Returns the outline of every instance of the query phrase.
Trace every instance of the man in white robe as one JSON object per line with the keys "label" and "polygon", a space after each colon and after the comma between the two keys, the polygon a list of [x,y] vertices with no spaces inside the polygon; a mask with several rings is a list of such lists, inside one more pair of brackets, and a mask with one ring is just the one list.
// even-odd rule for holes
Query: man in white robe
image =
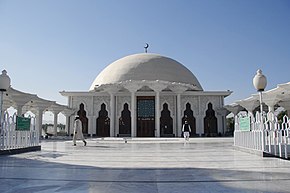
{"label": "man in white robe", "polygon": [[73,139],[73,145],[76,146],[76,141],[77,139],[81,139],[84,143],[84,146],[86,146],[87,142],[86,143],[85,139],[83,135],[82,128],[82,123],[78,115],[75,118],[74,124]]}

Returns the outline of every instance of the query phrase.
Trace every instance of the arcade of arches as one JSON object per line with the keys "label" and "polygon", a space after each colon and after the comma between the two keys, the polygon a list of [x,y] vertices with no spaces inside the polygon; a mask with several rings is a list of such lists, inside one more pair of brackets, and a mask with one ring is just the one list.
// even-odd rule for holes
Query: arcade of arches
{"label": "arcade of arches", "polygon": [[[138,99],[137,106],[138,111],[137,122],[137,137],[155,137],[155,119],[154,98],[150,97],[143,97]],[[96,128],[95,132],[97,137],[110,137],[110,118],[107,110],[106,109],[106,104],[102,103],[100,111],[98,112],[98,116],[96,120]],[[173,119],[167,103],[164,103],[161,113],[160,120],[160,137],[175,137],[175,133],[173,131]],[[119,120],[119,133],[116,135],[119,137],[131,137],[131,114],[128,103],[124,103],[121,115],[118,120]],[[204,136],[218,136],[217,123],[217,119],[211,103],[209,103],[206,112],[204,119]],[[191,128],[191,137],[199,136],[196,132],[196,120],[192,109],[190,103],[186,103],[186,108],[183,113],[182,118],[182,125],[187,120]],[[83,133],[87,135],[89,134],[88,129],[88,118],[84,109],[84,105],[85,104],[81,103],[77,112],[77,114],[82,122]]]}

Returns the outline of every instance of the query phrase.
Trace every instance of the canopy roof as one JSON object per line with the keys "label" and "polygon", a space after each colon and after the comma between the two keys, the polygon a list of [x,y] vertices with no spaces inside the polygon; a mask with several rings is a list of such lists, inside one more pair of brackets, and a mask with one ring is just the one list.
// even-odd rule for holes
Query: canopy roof
{"label": "canopy roof", "polygon": [[59,113],[60,112],[64,113],[64,114],[68,113],[68,112],[72,114],[74,110],[67,107],[68,106],[58,104],[54,101],[47,100],[39,97],[35,94],[26,93],[15,89],[11,87],[10,87],[4,95],[3,106],[4,110],[12,106],[16,109],[21,108],[24,113],[28,111],[32,111],[34,113],[38,110],[44,111],[45,110]]}
{"label": "canopy roof", "polygon": [[[277,87],[266,91],[262,93],[262,100],[264,104],[271,107],[275,107],[279,106],[282,107],[287,110],[290,110],[290,82],[282,84],[278,84]],[[245,99],[236,101],[236,102],[229,105],[226,105],[225,108],[226,108],[235,114],[241,110],[245,109],[249,111],[254,111],[260,105],[259,98],[259,94],[256,93],[249,97]]]}

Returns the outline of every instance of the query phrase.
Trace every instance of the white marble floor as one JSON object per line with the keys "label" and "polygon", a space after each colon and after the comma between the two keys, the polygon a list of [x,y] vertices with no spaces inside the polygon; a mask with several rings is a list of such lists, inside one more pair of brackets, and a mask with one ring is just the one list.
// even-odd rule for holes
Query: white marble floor
{"label": "white marble floor", "polygon": [[124,140],[116,139],[89,139],[86,148],[80,140],[74,147],[71,141],[42,141],[42,151],[21,154],[10,156],[0,156],[0,193],[49,193],[53,192],[66,193],[88,192],[93,193],[190,193],[218,192],[223,193],[259,193],[290,192],[290,161],[273,158],[264,158],[233,149],[233,138],[190,138],[190,143],[184,144],[182,139],[128,139],[126,144]]}

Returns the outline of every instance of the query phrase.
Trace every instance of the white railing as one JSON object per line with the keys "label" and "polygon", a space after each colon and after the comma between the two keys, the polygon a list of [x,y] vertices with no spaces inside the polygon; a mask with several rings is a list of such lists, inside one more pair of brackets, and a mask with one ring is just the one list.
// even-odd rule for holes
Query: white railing
{"label": "white railing", "polygon": [[30,130],[28,131],[20,131],[16,130],[16,113],[11,116],[6,112],[5,112],[3,117],[2,126],[0,129],[0,150],[10,150],[24,148],[36,146],[39,146],[39,134],[38,130],[35,126],[35,117],[28,117],[31,118]]}
{"label": "white railing", "polygon": [[245,117],[245,115],[239,115],[235,117],[234,146],[241,147],[260,151],[265,152],[272,155],[288,159],[290,155],[290,119],[286,116],[284,116],[282,122],[278,122],[277,116],[270,112],[266,115],[263,116],[263,124],[261,124],[261,120],[259,112],[257,112],[255,117],[251,114],[247,114],[250,118],[250,131],[244,131],[240,130],[240,118]]}

